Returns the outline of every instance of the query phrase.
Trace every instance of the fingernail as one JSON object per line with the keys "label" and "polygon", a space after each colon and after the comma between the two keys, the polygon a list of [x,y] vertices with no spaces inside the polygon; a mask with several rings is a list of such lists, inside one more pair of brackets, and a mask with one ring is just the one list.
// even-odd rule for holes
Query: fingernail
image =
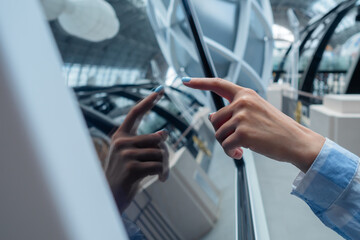
{"label": "fingernail", "polygon": [[169,134],[169,132],[167,129],[163,129],[157,132],[161,133],[162,138],[165,140],[166,140]]}
{"label": "fingernail", "polygon": [[165,182],[169,177],[170,172],[168,171],[167,171],[164,173],[159,175],[159,179],[161,182]]}
{"label": "fingernail", "polygon": [[162,91],[164,87],[161,85],[157,87],[154,91],[154,92],[158,93]]}
{"label": "fingernail", "polygon": [[214,113],[213,111],[213,113],[209,113],[208,118],[210,121],[211,119],[211,118]]}
{"label": "fingernail", "polygon": [[235,155],[234,158],[240,160],[242,158],[243,154],[243,150],[241,148],[237,148],[235,151]]}
{"label": "fingernail", "polygon": [[182,80],[183,84],[185,82],[190,82],[191,78],[189,77],[183,77]]}
{"label": "fingernail", "polygon": [[164,132],[164,136],[167,138],[169,134],[169,131],[166,129],[161,130]]}
{"label": "fingernail", "polygon": [[239,152],[240,153],[236,153],[234,158],[238,160],[240,160],[241,159],[243,154]]}

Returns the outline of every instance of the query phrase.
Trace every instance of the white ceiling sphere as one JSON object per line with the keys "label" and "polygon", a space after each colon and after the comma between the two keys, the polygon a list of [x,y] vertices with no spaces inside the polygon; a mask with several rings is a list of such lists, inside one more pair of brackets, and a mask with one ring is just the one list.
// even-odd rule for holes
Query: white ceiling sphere
{"label": "white ceiling sphere", "polygon": [[120,23],[112,6],[107,2],[103,0],[41,0],[42,5],[46,16],[48,20],[53,20],[58,19],[61,26],[68,34],[90,41],[97,42],[112,38],[118,33],[120,27]]}
{"label": "white ceiling sphere", "polygon": [[77,37],[85,39],[90,41],[97,42],[112,38],[118,33],[120,26],[118,19],[114,10],[111,5],[107,2],[103,0],[67,0],[66,8],[64,12],[60,15],[58,20],[60,24],[68,33]]}

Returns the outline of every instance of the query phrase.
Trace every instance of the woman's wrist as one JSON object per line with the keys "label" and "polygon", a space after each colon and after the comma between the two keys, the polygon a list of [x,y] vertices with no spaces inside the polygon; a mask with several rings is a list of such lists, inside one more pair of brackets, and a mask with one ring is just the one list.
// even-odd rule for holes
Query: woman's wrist
{"label": "woman's wrist", "polygon": [[297,149],[297,157],[293,160],[292,164],[299,168],[302,172],[306,173],[313,163],[317,157],[321,150],[324,144],[326,139],[324,137],[317,133],[305,127],[301,126],[303,134],[302,135],[304,136],[299,136],[298,140],[299,142],[299,146]]}

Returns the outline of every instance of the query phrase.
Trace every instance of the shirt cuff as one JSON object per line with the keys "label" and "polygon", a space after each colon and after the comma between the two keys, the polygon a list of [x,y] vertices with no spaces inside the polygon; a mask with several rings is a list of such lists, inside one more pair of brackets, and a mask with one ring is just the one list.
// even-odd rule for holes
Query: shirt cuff
{"label": "shirt cuff", "polygon": [[291,194],[295,195],[304,200],[312,209],[317,214],[323,212],[331,206],[342,194],[352,180],[357,170],[358,162],[358,157],[327,138],[320,152],[315,160],[306,174],[301,171],[293,183],[293,189]]}

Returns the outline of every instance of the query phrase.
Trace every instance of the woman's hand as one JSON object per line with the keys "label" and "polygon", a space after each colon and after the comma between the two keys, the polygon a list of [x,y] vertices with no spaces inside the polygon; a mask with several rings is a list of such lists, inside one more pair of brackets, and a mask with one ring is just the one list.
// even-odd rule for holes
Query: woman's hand
{"label": "woman's hand", "polygon": [[152,175],[159,175],[160,181],[165,181],[168,176],[168,152],[164,142],[168,135],[166,131],[161,131],[151,134],[137,136],[136,132],[143,116],[154,106],[156,101],[161,98],[164,92],[161,88],[160,91],[153,93],[139,103],[130,111],[122,124],[113,135],[110,148],[108,165],[106,168],[106,175],[120,212],[123,212],[130,203],[135,195],[138,189],[140,181],[147,176]]}
{"label": "woman's hand", "polygon": [[216,131],[216,138],[228,155],[233,158],[240,159],[243,154],[239,147],[244,147],[274,159],[292,163],[305,173],[313,162],[320,151],[325,141],[324,137],[302,126],[278,110],[262,98],[253,90],[241,87],[223,79],[216,78],[212,79],[200,78],[186,78],[182,80],[186,86],[197,89],[212,91],[225,98],[231,103],[208,117]]}

